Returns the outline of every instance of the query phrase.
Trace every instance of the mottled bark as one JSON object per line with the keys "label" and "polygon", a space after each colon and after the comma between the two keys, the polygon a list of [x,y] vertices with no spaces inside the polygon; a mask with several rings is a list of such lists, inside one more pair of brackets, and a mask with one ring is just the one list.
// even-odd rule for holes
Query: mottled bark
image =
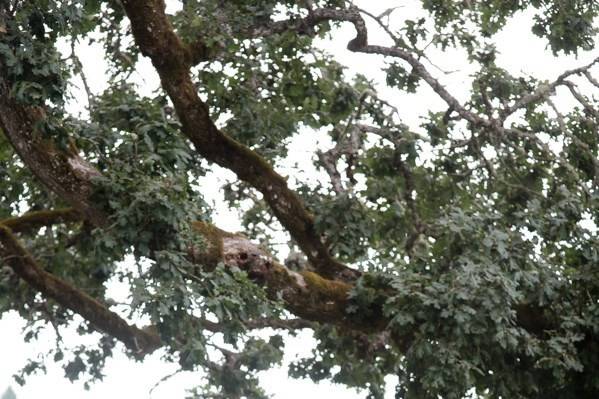
{"label": "mottled bark", "polygon": [[[209,243],[209,251],[197,252],[191,247],[190,254],[199,264],[211,266],[219,262],[245,270],[254,281],[262,285],[272,298],[282,298],[287,308],[301,318],[298,324],[306,327],[310,321],[334,324],[351,330],[371,332],[384,330],[387,322],[379,308],[372,310],[373,317],[366,321],[347,312],[352,283],[360,274],[332,258],[314,228],[314,218],[296,194],[289,189],[285,180],[260,156],[217,129],[210,117],[208,107],[200,100],[189,73],[190,66],[208,54],[202,42],[188,46],[178,38],[164,13],[164,3],[160,0],[124,0],[123,4],[130,19],[135,40],[144,55],[150,57],[182,123],[182,131],[193,143],[201,156],[231,170],[262,193],[274,213],[305,253],[317,272],[294,272],[286,268],[245,237],[224,232],[212,226],[196,223],[196,227]],[[0,250],[5,260],[21,278],[48,297],[79,314],[96,328],[119,339],[130,349],[141,355],[150,352],[162,344],[153,328],[141,329],[131,325],[84,292],[42,270],[19,242],[16,233],[59,222],[76,221],[81,216],[96,227],[103,227],[110,216],[101,210],[106,207],[92,200],[93,185],[91,180],[100,173],[76,153],[57,148],[36,129],[46,117],[43,108],[19,105],[11,96],[10,83],[0,75],[0,127],[24,163],[47,188],[76,209],[63,213],[55,210],[54,219],[47,214],[32,214],[0,222]],[[501,130],[500,122],[476,114],[463,106],[431,75],[417,58],[405,49],[369,45],[365,23],[356,9],[338,10],[317,9],[304,19],[278,22],[251,33],[257,36],[298,29],[306,33],[306,26],[314,26],[326,20],[347,21],[355,26],[357,34],[347,45],[350,51],[380,54],[404,60],[448,105],[451,111],[473,124]],[[543,313],[543,309],[522,305],[517,307],[517,323],[539,337],[555,325]],[[509,113],[531,102],[544,98],[549,91],[541,87],[529,96],[524,96],[504,112]],[[401,348],[408,348],[411,338],[409,333],[402,337],[392,337]],[[565,77],[586,72],[588,66],[570,72],[551,85],[566,84]],[[202,327],[216,331],[218,327],[213,323],[203,322]],[[274,326],[278,323],[256,323],[259,327]],[[514,130],[502,129],[506,133],[519,134]],[[586,339],[596,342],[594,336],[590,335]]]}
{"label": "mottled bark", "polygon": [[142,53],[150,58],[160,77],[162,86],[173,103],[178,117],[182,124],[182,131],[193,143],[198,153],[208,160],[235,172],[240,179],[245,181],[261,192],[275,215],[296,241],[317,271],[325,277],[352,280],[358,277],[359,273],[349,268],[333,258],[315,230],[314,217],[306,208],[302,201],[287,185],[286,179],[280,175],[259,155],[218,129],[210,117],[208,107],[200,98],[190,76],[190,68],[192,61],[191,50],[176,35],[164,11],[164,2],[160,0],[143,1],[139,0],[127,0],[122,3],[131,22],[134,38]]}
{"label": "mottled bark", "polygon": [[105,221],[105,216],[87,201],[92,191],[91,178],[95,176],[99,176],[99,172],[82,159],[77,153],[59,150],[50,139],[44,137],[39,128],[44,122],[46,118],[45,112],[41,107],[31,106],[24,106],[16,102],[10,90],[11,84],[4,78],[2,69],[0,67],[0,127],[10,143],[16,152],[31,171],[43,184],[78,210],[97,225],[102,225]]}
{"label": "mottled bark", "polygon": [[115,313],[106,308],[103,304],[85,293],[53,275],[43,270],[21,244],[11,230],[4,225],[0,224],[0,254],[5,262],[11,267],[16,274],[34,288],[38,290],[45,296],[54,300],[59,304],[75,312],[89,322],[93,327],[110,335],[124,343],[127,348],[131,350],[138,356],[142,356],[153,351],[160,346],[160,339],[156,334],[143,330],[129,324]]}
{"label": "mottled bark", "polygon": [[[46,187],[71,205],[74,209],[66,209],[34,212],[0,221],[2,236],[0,250],[18,275],[49,298],[81,315],[96,328],[120,340],[130,349],[141,355],[151,352],[158,347],[155,329],[142,329],[129,325],[126,321],[80,289],[44,271],[37,266],[33,257],[17,241],[16,232],[27,233],[43,226],[85,220],[97,227],[104,227],[110,216],[103,211],[106,207],[93,201],[92,194],[94,189],[92,178],[101,176],[100,172],[77,154],[56,148],[51,141],[36,133],[36,127],[46,117],[42,108],[22,105],[11,99],[7,82],[0,77],[5,95],[0,99],[0,121],[3,132],[25,164]],[[228,233],[212,226],[197,231],[214,244],[218,251],[208,254],[194,254],[203,265],[210,259],[215,262],[224,261],[225,265],[239,267],[247,271],[254,280],[263,285],[272,298],[282,297],[290,311],[309,321],[319,321],[351,326],[352,321],[346,318],[347,295],[352,286],[347,283],[329,280],[314,273],[296,273],[286,268],[245,237]],[[365,326],[356,325],[351,327],[364,330]]]}

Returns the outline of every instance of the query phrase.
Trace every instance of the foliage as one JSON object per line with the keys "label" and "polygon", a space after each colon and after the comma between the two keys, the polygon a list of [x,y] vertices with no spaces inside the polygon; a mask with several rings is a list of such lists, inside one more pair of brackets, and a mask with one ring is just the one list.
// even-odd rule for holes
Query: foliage
{"label": "foliage", "polygon": [[[585,0],[479,1],[422,0],[421,18],[390,18],[387,27],[395,49],[425,60],[427,48],[464,50],[475,69],[469,97],[461,109],[449,101],[447,111],[424,110],[421,126],[406,126],[400,110],[377,94],[377,85],[363,76],[348,77],[344,66],[318,47],[318,37],[336,36],[339,19],[325,18],[317,24],[293,24],[310,15],[301,1],[179,1],[169,19],[183,43],[203,42],[210,56],[190,69],[195,86],[220,129],[276,166],[286,165],[289,143],[309,128],[328,138],[332,146],[326,154],[307,147],[314,164],[328,179],[316,182],[294,178],[300,167],[289,169],[289,182],[314,216],[314,232],[336,259],[363,273],[352,285],[343,320],[309,319],[317,343],[311,354],[290,364],[290,377],[331,381],[364,390],[370,399],[385,396],[385,376],[397,376],[397,398],[462,398],[470,392],[486,398],[537,397],[592,398],[599,392],[599,378],[593,373],[599,365],[599,188],[599,106],[597,97],[583,91],[596,88],[596,67],[587,67],[551,82],[511,74],[499,64],[493,39],[518,12],[532,13],[531,32],[544,39],[554,55],[581,54],[596,48],[598,2]],[[18,104],[43,107],[48,118],[35,130],[59,150],[77,152],[101,173],[93,179],[93,200],[107,217],[106,224],[56,224],[19,238],[45,269],[129,318],[151,323],[165,347],[163,358],[185,370],[200,371],[203,381],[188,392],[192,398],[266,398],[268,393],[259,385],[258,373],[282,363],[286,336],[272,320],[288,322],[292,313],[302,315],[281,289],[273,293],[268,282],[222,260],[214,268],[194,261],[189,249],[210,249],[211,240],[193,229],[192,221],[219,222],[203,195],[209,190],[223,190],[227,205],[239,214],[249,238],[262,241],[275,257],[281,228],[260,191],[239,180],[216,188],[201,185],[211,168],[181,131],[184,127],[169,95],[160,87],[148,94],[134,76],[142,57],[120,2],[92,0],[8,1],[0,5],[0,71]],[[24,339],[33,341],[47,325],[59,331],[76,325],[81,336],[96,329],[25,282],[0,258],[0,314],[14,309],[28,322]],[[37,181],[39,173],[26,167],[5,135],[0,135],[0,221],[25,212],[73,205]],[[59,339],[43,360],[30,361],[16,378],[19,383],[52,361],[62,365],[69,380],[99,381],[105,360],[121,347],[105,333],[95,346],[72,345]],[[75,79],[85,79],[75,43],[101,45],[109,64],[107,88],[101,93],[89,93],[89,103],[74,113]],[[403,93],[417,93],[427,87],[444,96],[407,57],[390,58],[383,68],[387,86]],[[560,111],[552,100],[559,86],[570,91],[576,105]],[[117,303],[106,294],[117,281],[130,288],[127,303]],[[354,9],[342,1],[320,0],[312,6],[341,12]],[[292,21],[281,31],[268,31],[282,20]],[[292,238],[286,244],[294,250],[302,243]]]}

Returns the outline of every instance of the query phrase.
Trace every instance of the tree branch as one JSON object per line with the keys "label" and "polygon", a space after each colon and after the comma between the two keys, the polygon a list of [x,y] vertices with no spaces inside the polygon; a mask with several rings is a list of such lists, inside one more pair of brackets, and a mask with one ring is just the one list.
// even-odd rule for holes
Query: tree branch
{"label": "tree branch", "polygon": [[583,95],[576,90],[575,84],[568,80],[564,80],[564,84],[568,88],[572,95],[583,107],[586,111],[590,114],[599,122],[599,109],[594,108],[589,102]]}
{"label": "tree branch", "polygon": [[[197,232],[205,237],[217,251],[201,254],[191,251],[190,255],[198,264],[210,266],[222,261],[227,267],[237,267],[247,271],[248,275],[259,284],[263,284],[270,297],[277,300],[282,298],[291,312],[307,320],[339,324],[359,329],[372,327],[361,325],[351,326],[352,321],[346,318],[349,292],[353,285],[338,281],[328,280],[313,272],[295,273],[275,261],[257,245],[245,237],[225,232],[213,226],[199,222],[195,224]],[[77,214],[97,227],[104,227],[111,216],[101,210],[107,208],[92,199],[93,186],[92,178],[102,175],[93,166],[77,155],[68,154],[39,138],[31,132],[44,116],[43,109],[21,105],[10,99],[10,93],[7,89],[0,98],[0,119],[1,127],[13,146],[26,145],[25,150],[18,152],[25,164],[47,187],[72,205],[76,210],[58,210],[52,214],[34,213],[18,218],[10,218],[8,223],[20,231],[54,222],[78,219]],[[62,305],[76,312],[103,331],[112,334],[109,328],[115,328],[114,335],[130,348],[138,330],[135,326],[129,333],[125,332],[125,322],[110,318],[119,316],[105,309],[97,308],[100,316],[94,316],[92,309],[101,304],[53,276],[36,267],[32,257],[19,256],[12,262],[22,259],[14,267],[23,271],[25,281]],[[11,253],[26,254],[25,250],[18,245],[9,227],[3,226],[3,236]],[[0,74],[0,89],[9,87]],[[86,172],[80,174],[77,169]],[[34,140],[33,145],[27,140]]]}
{"label": "tree branch", "polygon": [[296,193],[289,189],[285,178],[275,172],[271,165],[256,153],[219,130],[210,117],[208,107],[200,98],[189,74],[190,62],[189,50],[175,33],[164,11],[165,6],[163,0],[123,0],[123,5],[130,20],[134,38],[142,53],[150,58],[161,79],[162,86],[171,99],[182,126],[182,133],[191,140],[199,154],[211,161],[234,172],[242,180],[247,182],[261,192],[275,215],[290,234],[314,266],[323,276],[348,280],[355,280],[359,274],[333,258],[315,230],[314,217],[307,209]]}
{"label": "tree branch", "polygon": [[[258,28],[251,32],[250,37],[258,37],[267,36],[293,30],[301,34],[315,35],[314,31],[307,29],[315,26],[324,21],[343,21],[352,23],[356,31],[356,37],[349,41],[347,47],[349,51],[371,54],[376,54],[403,59],[413,68],[413,72],[421,78],[449,105],[450,109],[458,113],[461,117],[474,125],[501,130],[499,121],[490,118],[484,118],[468,110],[433,77],[423,64],[419,61],[418,57],[408,51],[398,47],[388,47],[368,44],[368,34],[365,22],[358,8],[351,6],[347,9],[331,9],[323,8],[311,10],[307,17],[274,22],[267,26]],[[517,110],[533,102],[547,98],[554,90],[558,86],[566,84],[565,80],[570,76],[584,74],[592,84],[598,85],[596,80],[591,76],[588,70],[599,62],[599,56],[590,63],[581,67],[566,71],[562,74],[552,83],[539,85],[537,90],[520,98],[511,106],[501,112],[502,120]],[[386,33],[397,43],[397,37],[389,32]],[[380,24],[378,17],[372,16]]]}
{"label": "tree branch", "polygon": [[95,224],[102,225],[105,221],[105,216],[89,203],[88,199],[92,192],[91,178],[100,175],[98,171],[85,162],[77,153],[60,151],[49,139],[44,139],[38,127],[43,125],[46,119],[45,111],[40,107],[19,105],[13,97],[10,89],[11,85],[5,78],[3,70],[0,66],[0,122],[0,127],[10,143],[25,164],[40,181],[53,192],[69,203]]}
{"label": "tree branch", "polygon": [[[268,328],[286,330],[296,330],[310,328],[314,328],[317,323],[299,318],[288,319],[268,318],[257,318],[259,319],[254,319],[244,322],[244,326],[247,330]],[[214,332],[224,332],[227,327],[215,322],[212,322],[208,320],[202,320],[201,323],[202,328]]]}
{"label": "tree branch", "polygon": [[413,72],[419,76],[454,110],[462,117],[475,125],[491,127],[492,123],[468,110],[453,96],[445,89],[437,79],[433,77],[423,64],[410,52],[398,47],[388,47],[368,44],[368,34],[365,22],[358,9],[354,7],[346,9],[333,9],[321,8],[313,10],[308,16],[304,18],[275,22],[270,25],[255,32],[255,36],[266,36],[291,30],[302,31],[298,33],[306,34],[305,27],[313,27],[322,22],[329,21],[352,22],[356,31],[356,36],[348,42],[347,47],[349,51],[371,54],[376,54],[403,59],[413,68]]}
{"label": "tree branch", "polygon": [[83,220],[80,212],[72,208],[63,208],[63,209],[35,211],[27,213],[21,216],[8,218],[0,221],[0,225],[10,228],[15,233],[29,232],[45,226],[49,226],[60,223],[78,222]]}
{"label": "tree branch", "polygon": [[155,334],[128,324],[125,320],[92,297],[42,269],[28,252],[20,243],[9,227],[0,223],[0,254],[15,273],[30,285],[58,303],[80,315],[95,328],[112,336],[124,343],[127,348],[133,351],[136,356],[142,357],[161,346],[159,337]]}
{"label": "tree branch", "polygon": [[557,79],[551,83],[539,85],[535,91],[522,97],[504,111],[504,117],[509,115],[531,103],[545,99],[552,94],[557,87],[561,85],[567,84],[567,78],[573,75],[584,74],[588,74],[588,70],[597,63],[599,62],[599,56],[590,63],[584,66],[574,69],[566,71],[560,75],[559,75]]}
{"label": "tree branch", "polygon": [[336,280],[330,280],[310,271],[295,272],[280,264],[258,245],[252,242],[246,237],[226,232],[204,222],[194,222],[194,227],[208,242],[205,250],[198,252],[192,250],[191,257],[194,263],[202,264],[211,269],[221,262],[230,268],[234,267],[246,271],[249,277],[255,282],[264,286],[269,297],[274,300],[282,300],[286,308],[296,315],[306,320],[341,325],[358,330],[369,330],[377,327],[349,314],[346,309],[349,304],[349,294],[354,285]]}
{"label": "tree branch", "polygon": [[589,82],[596,87],[599,88],[599,81],[593,77],[591,73],[587,70],[584,70],[583,73]]}

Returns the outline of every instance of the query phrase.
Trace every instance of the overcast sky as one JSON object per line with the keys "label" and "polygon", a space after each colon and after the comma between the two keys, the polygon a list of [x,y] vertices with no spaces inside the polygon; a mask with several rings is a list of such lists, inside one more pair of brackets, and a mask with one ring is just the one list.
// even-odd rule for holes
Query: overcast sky
{"label": "overcast sky", "polygon": [[[137,363],[119,354],[107,362],[104,381],[93,385],[89,391],[85,391],[80,382],[72,383],[65,379],[63,370],[48,362],[48,374],[30,377],[26,386],[18,387],[10,377],[23,366],[28,358],[36,358],[54,344],[54,335],[52,331],[44,331],[37,342],[27,344],[23,342],[21,333],[24,323],[16,314],[7,313],[0,321],[0,395],[9,384],[13,386],[18,399],[30,399],[44,397],[68,399],[82,398],[103,399],[112,397],[134,399],[149,398],[149,391],[160,379],[174,371],[175,367],[160,361],[160,351],[146,358],[143,363]],[[496,38],[499,53],[498,64],[516,75],[522,72],[544,79],[553,79],[565,70],[590,62],[591,54],[582,54],[577,60],[574,56],[555,59],[547,49],[544,41],[530,34],[531,16],[520,14]],[[393,90],[382,87],[385,78],[379,69],[384,65],[382,57],[378,56],[350,53],[345,48],[348,39],[353,37],[353,28],[348,24],[335,34],[331,42],[323,42],[322,46],[334,54],[339,62],[348,66],[349,73],[361,73],[381,82],[381,94],[398,107],[401,117],[414,128],[418,127],[419,116],[430,110],[443,110],[447,107],[427,87],[412,95],[400,95]],[[285,366],[262,374],[263,385],[275,399],[316,398],[363,398],[364,394],[358,395],[355,391],[329,384],[315,384],[311,382],[288,379]],[[441,80],[458,99],[466,98],[469,86],[468,74],[474,69],[465,62],[464,55],[456,51],[447,53],[432,53],[432,61],[446,71],[459,71],[446,75],[431,66],[430,71]],[[157,387],[151,397],[156,399],[184,397],[184,390],[193,386],[198,374],[184,373],[171,378]],[[418,8],[407,5],[417,3],[412,1],[378,1],[355,1],[362,7],[376,14],[392,6],[404,5],[395,12],[400,16],[414,15],[419,12]],[[100,51],[82,48],[81,57],[88,77],[104,77],[104,65]],[[314,134],[302,135],[302,146],[295,140],[290,146],[290,165],[295,162],[306,163],[305,140],[312,140],[312,146],[326,145],[326,141]],[[302,334],[288,341],[288,362],[298,353],[306,353],[312,348],[310,334]],[[235,215],[220,207],[221,216],[214,219],[220,227],[230,230],[239,230],[238,220]],[[73,332],[64,332],[65,342],[82,343],[93,343],[97,337],[80,337]],[[149,87],[158,84],[148,63],[138,76],[143,76]],[[370,43],[388,44],[375,27],[371,26]],[[97,93],[106,86],[100,78],[90,82],[93,90]],[[211,199],[217,203],[221,200],[220,193],[211,193]],[[211,179],[226,178],[232,175],[222,172]],[[393,395],[391,388],[388,397],[392,399]],[[560,104],[568,106],[567,101]]]}

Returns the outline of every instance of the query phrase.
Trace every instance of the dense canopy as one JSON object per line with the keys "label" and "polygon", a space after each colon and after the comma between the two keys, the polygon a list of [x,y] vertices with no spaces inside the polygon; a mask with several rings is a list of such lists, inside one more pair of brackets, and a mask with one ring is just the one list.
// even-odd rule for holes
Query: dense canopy
{"label": "dense canopy", "polygon": [[[22,383],[48,361],[62,365],[68,379],[101,380],[105,360],[120,350],[139,360],[161,348],[165,360],[198,372],[198,386],[188,388],[193,398],[267,398],[257,373],[280,364],[288,335],[311,329],[317,342],[310,355],[291,363],[289,376],[332,381],[361,389],[371,399],[385,396],[385,377],[394,375],[396,398],[460,398],[474,394],[487,398],[599,398],[599,58],[546,81],[531,76],[510,74],[498,61],[494,38],[515,15],[530,15],[531,29],[555,56],[596,52],[598,2],[593,0],[469,1],[427,0],[412,3],[418,12],[405,13],[401,4],[378,15],[344,0],[284,1],[158,0],[2,0],[0,10],[0,313],[15,311],[28,322],[25,340],[34,340],[42,329],[56,329],[57,342],[41,360],[30,361],[16,378]],[[379,94],[377,83],[362,75],[348,76],[346,68],[317,44],[329,36],[383,68],[387,86],[399,94],[429,91],[444,107],[420,110],[420,125],[405,122],[407,107]],[[468,98],[454,95],[436,79],[448,73],[426,55],[433,51],[459,52],[473,69]],[[289,143],[310,131],[329,139],[330,146],[303,149],[323,179],[303,179],[300,166],[289,168]],[[88,44],[103,50],[109,66],[105,91],[93,92],[78,52]],[[224,192],[223,206],[237,211],[243,232],[223,231],[207,193]],[[61,339],[60,331],[71,329],[97,337],[95,346],[75,346]],[[160,83],[149,90],[135,74],[149,59]],[[237,176],[219,187],[205,183],[218,165]],[[115,283],[128,287],[127,301],[115,301],[108,293]],[[381,42],[368,36],[372,26],[385,34]],[[340,27],[352,27],[350,37],[337,37]]]}

